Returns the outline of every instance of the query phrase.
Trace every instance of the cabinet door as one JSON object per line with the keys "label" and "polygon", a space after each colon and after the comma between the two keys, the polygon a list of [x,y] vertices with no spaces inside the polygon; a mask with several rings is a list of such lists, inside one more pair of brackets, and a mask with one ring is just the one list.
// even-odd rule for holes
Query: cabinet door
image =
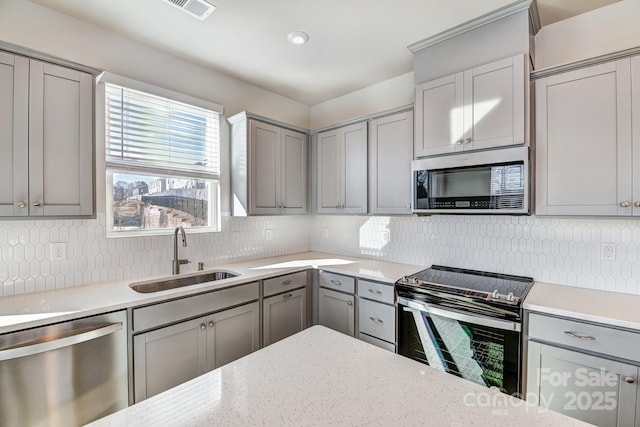
{"label": "cabinet door", "polygon": [[416,158],[420,157],[453,152],[459,149],[464,137],[465,129],[463,123],[464,114],[463,109],[463,73],[456,74],[421,84],[416,87],[415,104],[415,131],[414,154]]}
{"label": "cabinet door", "polygon": [[355,336],[355,301],[354,296],[321,288],[317,291],[319,296],[318,307],[319,324],[351,336]]}
{"label": "cabinet door", "polygon": [[206,323],[208,328],[207,341],[207,350],[206,371],[212,370],[251,353],[259,349],[259,306],[258,301],[207,316]]}
{"label": "cabinet door", "polygon": [[621,206],[622,202],[631,201],[631,95],[629,58],[608,63],[545,78],[536,81],[536,159],[537,163],[536,204],[536,215],[631,215],[631,202],[628,207]]}
{"label": "cabinet door", "polygon": [[29,144],[29,182],[30,216],[83,215],[93,215],[93,78],[89,74],[34,60],[30,60]]}
{"label": "cabinet door", "polygon": [[250,191],[251,213],[258,214],[271,214],[278,213],[280,207],[279,192],[281,163],[280,148],[281,129],[275,126],[250,119],[250,130],[251,158],[250,173],[252,174]]}
{"label": "cabinet door", "polygon": [[[633,204],[632,208],[634,216],[640,216],[640,56],[631,58],[632,88],[632,109],[633,161],[633,181],[632,185],[634,193],[632,199]],[[640,411],[638,417],[640,420]]]}
{"label": "cabinet door", "polygon": [[636,396],[638,367],[603,358],[529,341],[527,387],[527,400],[553,410],[602,427],[635,426]]}
{"label": "cabinet door", "polygon": [[370,124],[369,146],[369,212],[373,214],[411,214],[411,162],[413,158],[413,111],[407,111],[372,120]]}
{"label": "cabinet door", "polygon": [[302,288],[294,291],[278,295],[263,299],[263,345],[266,346],[301,331],[306,328],[306,289]]}
{"label": "cabinet door", "polygon": [[0,154],[0,208],[0,216],[27,216],[29,211],[27,206],[28,200],[28,97],[29,93],[28,80],[29,66],[28,59],[6,53],[0,52]]}
{"label": "cabinet door", "polygon": [[335,213],[339,211],[339,206],[341,203],[341,192],[340,188],[342,181],[341,172],[341,146],[337,129],[317,134],[318,162],[318,213]]}
{"label": "cabinet door", "polygon": [[282,166],[281,171],[280,200],[283,208],[283,212],[287,214],[305,214],[307,210],[307,140],[306,135],[283,128],[281,140],[281,160]]}
{"label": "cabinet door", "polygon": [[341,164],[341,176],[343,176],[341,189],[342,193],[342,213],[367,213],[367,122],[361,122],[343,128],[343,145],[342,150],[344,159]]}
{"label": "cabinet door", "polygon": [[138,402],[191,379],[205,372],[207,351],[207,328],[204,317],[170,326],[134,336],[133,340],[134,366],[134,400]]}
{"label": "cabinet door", "polygon": [[515,144],[523,144],[525,140],[525,55],[518,55],[513,57],[494,62],[468,70],[464,72],[464,141],[462,145],[465,150],[472,149],[478,149]]}

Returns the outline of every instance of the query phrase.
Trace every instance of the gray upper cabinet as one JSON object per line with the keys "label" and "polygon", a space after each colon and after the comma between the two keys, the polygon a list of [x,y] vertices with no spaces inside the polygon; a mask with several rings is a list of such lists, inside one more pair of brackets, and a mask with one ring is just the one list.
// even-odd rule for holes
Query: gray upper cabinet
{"label": "gray upper cabinet", "polygon": [[241,113],[228,119],[231,125],[232,177],[232,210],[234,216],[289,214],[307,214],[307,165],[308,161],[307,134],[252,118],[246,113]]}
{"label": "gray upper cabinet", "polygon": [[476,67],[431,81],[416,86],[415,105],[415,131],[414,154],[416,158],[421,157],[467,150],[480,149],[526,143],[526,127],[528,74],[524,72],[526,67],[525,55],[520,54]]}
{"label": "gray upper cabinet", "polygon": [[0,52],[0,86],[3,92],[11,95],[0,100],[1,123],[0,146],[4,152],[12,152],[13,156],[3,156],[0,189],[0,216],[89,216],[94,214],[94,203],[93,156],[94,152],[93,117],[93,75],[40,61]]}
{"label": "gray upper cabinet", "polygon": [[413,158],[413,110],[398,113],[374,119],[370,122],[369,145],[369,213],[374,214],[411,214],[411,162]]}
{"label": "gray upper cabinet", "polygon": [[[633,156],[632,160],[633,162],[633,193],[632,202],[633,200],[632,212],[633,216],[640,216],[640,56],[631,58],[632,88],[632,118]],[[640,400],[640,394],[638,398]]]}
{"label": "gray upper cabinet", "polygon": [[355,124],[323,132],[317,135],[318,154],[317,158],[318,184],[317,192],[318,196],[318,213],[333,213],[356,214],[367,213],[367,122],[361,122]]}
{"label": "gray upper cabinet", "polygon": [[28,104],[29,84],[28,80],[29,62],[27,58],[0,52],[0,107],[0,152],[4,154],[0,155],[0,217],[7,216],[27,216],[29,212],[28,205]]}
{"label": "gray upper cabinet", "polygon": [[[640,214],[639,192],[640,178],[640,157],[637,153],[640,143],[639,136],[632,142],[631,79],[631,59],[625,58],[620,60],[541,78],[536,81],[536,214],[541,215],[623,215]],[[633,58],[635,77],[640,85],[640,66],[637,58]],[[640,96],[636,87],[634,94],[634,101],[640,110]],[[640,121],[640,113],[635,112],[635,122]],[[632,145],[637,147],[632,158]],[[632,187],[637,187],[634,199]],[[635,175],[633,168],[634,159],[636,164]]]}

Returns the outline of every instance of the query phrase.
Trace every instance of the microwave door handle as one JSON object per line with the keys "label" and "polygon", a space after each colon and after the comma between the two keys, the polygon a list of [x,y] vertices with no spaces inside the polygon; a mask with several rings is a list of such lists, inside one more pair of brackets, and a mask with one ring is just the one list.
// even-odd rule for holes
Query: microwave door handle
{"label": "microwave door handle", "polygon": [[451,319],[478,325],[503,330],[519,332],[521,331],[521,324],[516,322],[507,321],[483,316],[471,315],[455,310],[436,307],[426,303],[409,300],[399,297],[397,300],[398,304],[413,309]]}

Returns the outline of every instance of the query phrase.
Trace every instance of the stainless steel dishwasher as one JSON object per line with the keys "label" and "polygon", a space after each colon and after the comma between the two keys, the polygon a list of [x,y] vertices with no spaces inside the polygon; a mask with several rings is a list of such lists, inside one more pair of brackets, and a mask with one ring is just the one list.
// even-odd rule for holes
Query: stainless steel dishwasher
{"label": "stainless steel dishwasher", "polygon": [[71,426],[84,424],[126,407],[128,403],[127,346],[127,319],[125,311],[121,311],[0,335],[0,426]]}

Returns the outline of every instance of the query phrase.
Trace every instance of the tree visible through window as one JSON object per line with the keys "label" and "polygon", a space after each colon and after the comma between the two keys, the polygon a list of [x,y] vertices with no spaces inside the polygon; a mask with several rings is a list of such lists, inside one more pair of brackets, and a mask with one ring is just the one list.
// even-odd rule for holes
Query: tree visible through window
{"label": "tree visible through window", "polygon": [[111,232],[142,231],[172,229],[177,225],[217,229],[219,217],[217,199],[219,168],[219,115],[215,112],[115,85],[106,84],[106,150],[107,178],[111,191],[108,203],[109,227]]}

